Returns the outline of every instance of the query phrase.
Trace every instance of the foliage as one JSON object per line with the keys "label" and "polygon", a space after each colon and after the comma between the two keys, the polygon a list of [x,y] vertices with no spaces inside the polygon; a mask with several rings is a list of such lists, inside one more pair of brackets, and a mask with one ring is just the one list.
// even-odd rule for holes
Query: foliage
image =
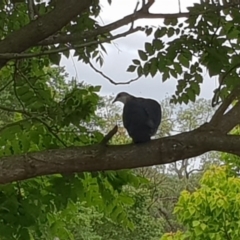
{"label": "foliage", "polygon": [[200,183],[201,187],[194,192],[183,191],[176,206],[174,211],[178,219],[185,227],[185,231],[174,234],[166,234],[160,239],[235,239],[239,239],[240,235],[239,228],[239,220],[240,212],[239,214],[240,196],[240,180],[233,171],[230,170],[227,166],[223,167],[218,167],[214,166],[204,173]]}
{"label": "foliage", "polygon": [[138,51],[139,59],[134,59],[132,64],[127,70],[131,72],[136,71],[140,77],[142,75],[146,76],[151,75],[153,78],[158,72],[162,74],[163,82],[174,77],[177,81],[177,88],[172,98],[172,102],[187,103],[191,101],[195,102],[196,98],[201,93],[201,85],[204,80],[203,75],[204,70],[207,69],[210,77],[219,76],[224,79],[227,74],[231,74],[224,81],[224,86],[221,90],[221,97],[225,97],[227,92],[238,85],[239,49],[239,35],[240,31],[239,26],[239,6],[231,7],[231,4],[227,5],[220,5],[220,1],[214,1],[211,3],[208,1],[201,1],[201,3],[194,3],[194,6],[188,7],[189,13],[188,17],[183,21],[177,18],[171,18],[163,20],[165,25],[158,28],[153,33],[153,38],[151,42],[146,42],[144,49]]}
{"label": "foliage", "polygon": [[[99,96],[100,86],[92,86],[78,82],[74,79],[67,81],[67,74],[59,65],[62,55],[69,57],[71,48],[75,49],[74,55],[87,64],[94,60],[103,66],[103,54],[107,52],[102,42],[110,43],[110,29],[104,32],[97,21],[101,8],[99,2],[94,0],[90,8],[78,15],[53,35],[16,54],[12,54],[0,72],[1,93],[0,98],[0,146],[0,157],[74,146],[84,146],[101,142],[104,135],[119,119],[120,115],[116,115],[112,119],[112,112],[106,117],[107,108],[116,113],[118,108],[113,109],[109,108],[110,97],[107,101]],[[176,175],[177,171],[172,175],[150,169],[148,177],[138,171],[127,170],[65,175],[58,174],[0,186],[0,211],[1,215],[0,232],[0,239],[53,239],[57,236],[61,239],[157,239],[168,227],[176,229],[178,225],[172,216],[162,216],[165,211],[169,214],[176,202],[163,201],[164,196],[178,198],[180,190],[185,189],[187,184],[179,181],[181,174]],[[136,71],[139,76],[154,76],[160,71],[164,81],[172,77],[178,79],[177,91],[171,102],[184,102],[195,101],[200,92],[200,85],[203,81],[202,74],[205,66],[211,76],[227,73],[232,68],[230,77],[221,91],[221,97],[238,84],[238,76],[237,72],[239,44],[239,9],[230,7],[223,10],[221,15],[214,4],[202,2],[191,7],[189,17],[183,22],[173,18],[164,20],[165,25],[154,32],[151,27],[144,28],[146,35],[153,33],[154,40],[145,43],[145,49],[138,51],[140,60],[134,59],[128,71]],[[173,236],[194,234],[196,240],[201,235],[205,240],[212,236],[224,236],[226,232],[221,232],[222,228],[234,229],[229,235],[239,237],[237,229],[239,223],[231,221],[231,216],[239,215],[237,207],[238,180],[217,167],[203,176],[201,188],[194,193],[183,192],[176,209],[180,223],[188,228],[184,233],[179,232]],[[31,1],[0,1],[0,33],[1,41],[32,23],[36,20],[58,8],[57,4],[64,1],[35,1],[35,9],[30,9]],[[191,122],[190,130],[201,123],[188,112],[194,111],[197,116],[206,110],[204,101],[198,100],[196,105],[179,112],[177,117],[180,131],[189,131],[189,121]],[[166,121],[162,126],[161,136],[170,135],[174,129],[171,121]],[[110,141],[119,144],[130,143],[124,131]],[[75,40],[68,42],[53,42],[59,37],[75,36]],[[211,211],[201,198],[210,195]],[[174,39],[165,44],[163,40],[166,36]],[[212,220],[212,225],[206,224],[206,215],[208,220]],[[38,26],[43,34],[45,29]],[[102,31],[92,34],[97,29]],[[196,178],[192,186],[196,186]],[[229,13],[232,18],[227,20]],[[201,199],[195,203],[195,199]],[[200,106],[199,110],[195,106]]]}
{"label": "foliage", "polygon": [[[128,170],[91,174],[87,173],[67,176],[57,175],[29,180],[0,186],[1,198],[0,206],[2,219],[0,229],[1,239],[51,239],[57,236],[66,239],[73,239],[74,235],[69,227],[79,225],[82,221],[81,216],[76,215],[82,203],[87,211],[94,206],[96,214],[100,214],[132,230],[133,224],[129,218],[126,207],[135,203],[132,199],[122,191],[122,187],[127,184],[138,187],[144,180]],[[9,84],[1,98],[6,105],[9,100],[9,106],[4,107],[12,113],[5,121],[5,125],[1,130],[0,140],[3,146],[0,151],[0,156],[15,155],[30,152],[62,147],[72,145],[85,145],[100,142],[103,135],[96,127],[92,129],[89,125],[93,118],[97,117],[96,112],[99,101],[98,91],[100,87],[87,86],[86,84],[78,84],[74,81],[66,83],[66,75],[63,69],[54,67],[42,69],[40,78],[32,77],[31,82],[25,80],[31,76],[19,78],[16,83]],[[88,227],[86,222],[84,226]]]}
{"label": "foliage", "polygon": [[[239,174],[240,170],[240,164],[239,160],[240,158],[238,156],[231,154],[222,153],[221,156],[221,160],[227,164],[229,166],[237,173]],[[232,134],[236,135],[240,135],[240,126],[238,126],[233,129]]]}

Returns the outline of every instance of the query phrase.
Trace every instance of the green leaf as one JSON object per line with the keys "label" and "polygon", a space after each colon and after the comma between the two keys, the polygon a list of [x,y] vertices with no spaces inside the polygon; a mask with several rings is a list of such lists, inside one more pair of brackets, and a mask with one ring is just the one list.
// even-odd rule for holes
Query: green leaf
{"label": "green leaf", "polygon": [[185,67],[188,68],[190,63],[189,64],[189,59],[186,58],[183,54],[179,54],[178,59],[180,63],[181,64]]}
{"label": "green leaf", "polygon": [[174,28],[170,27],[168,30],[167,34],[169,38],[173,36],[175,32]]}
{"label": "green leaf", "polygon": [[150,73],[153,78],[156,74],[158,70],[158,64],[157,66],[158,62],[156,58],[155,58],[151,59]]}
{"label": "green leaf", "polygon": [[169,77],[170,79],[170,76],[168,71],[165,71],[163,74],[162,80],[163,82],[167,80]]}
{"label": "green leaf", "polygon": [[163,37],[166,33],[167,32],[167,28],[166,27],[162,27],[160,28],[159,28],[155,31],[154,36],[155,38],[159,38]]}
{"label": "green leaf", "polygon": [[196,82],[191,82],[190,87],[191,85],[191,88],[197,96],[198,95],[200,94],[200,87],[198,83]]}
{"label": "green leaf", "polygon": [[[67,51],[63,51],[62,54],[67,58],[69,58],[70,54],[70,50],[65,50]],[[58,63],[57,65],[59,65]]]}
{"label": "green leaf", "polygon": [[178,76],[175,70],[173,69],[169,69],[171,75],[175,78],[179,77]]}
{"label": "green leaf", "polygon": [[153,39],[153,46],[154,46],[156,50],[160,50],[164,48],[164,45],[162,41],[158,39]]}
{"label": "green leaf", "polygon": [[136,66],[132,65],[130,65],[127,70],[129,72],[134,72],[136,70]]}
{"label": "green leaf", "polygon": [[96,85],[98,86],[94,86],[93,89],[94,92],[99,92],[101,90],[102,86],[100,85]]}
{"label": "green leaf", "polygon": [[194,91],[190,88],[189,87],[186,91],[186,93],[189,99],[193,102],[195,102],[196,99],[196,95]]}
{"label": "green leaf", "polygon": [[153,55],[154,53],[153,47],[152,44],[151,44],[148,42],[145,43],[145,48],[146,52],[150,55]]}
{"label": "green leaf", "polygon": [[148,58],[147,54],[143,51],[142,50],[138,50],[138,54],[139,54],[141,60],[146,61]]}
{"label": "green leaf", "polygon": [[147,36],[151,35],[151,34],[153,30],[153,28],[147,28],[145,31],[145,32]]}
{"label": "green leaf", "polygon": [[182,69],[181,65],[177,62],[175,62],[173,63],[175,71],[179,74],[182,74]]}
{"label": "green leaf", "polygon": [[61,55],[58,53],[52,53],[54,54],[49,54],[49,57],[50,61],[54,64],[59,65],[61,59]]}
{"label": "green leaf", "polygon": [[141,62],[139,60],[135,59],[132,60],[135,65],[140,65]]}
{"label": "green leaf", "polygon": [[185,93],[184,92],[180,98],[185,104],[188,104],[189,100],[189,98],[187,94]]}
{"label": "green leaf", "polygon": [[143,72],[143,69],[140,65],[137,69],[138,77],[142,76]]}

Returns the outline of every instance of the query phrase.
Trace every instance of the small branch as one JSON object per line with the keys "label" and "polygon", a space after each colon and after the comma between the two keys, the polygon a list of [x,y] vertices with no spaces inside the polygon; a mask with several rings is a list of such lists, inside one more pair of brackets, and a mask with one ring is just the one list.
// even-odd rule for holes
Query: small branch
{"label": "small branch", "polygon": [[[190,17],[190,13],[188,12],[175,13],[171,14],[159,13],[149,13],[149,9],[154,2],[153,0],[149,0],[147,4],[145,6],[145,1],[143,0],[143,8],[135,12],[107,25],[91,31],[87,31],[83,33],[79,33],[68,35],[54,36],[50,36],[49,38],[39,42],[37,45],[40,46],[56,44],[72,43],[81,41],[85,39],[91,39],[102,34],[108,33],[115,30],[127,25],[139,19],[173,19],[188,18]],[[229,7],[230,5],[228,6],[216,6],[212,9],[210,9],[204,13],[208,14],[210,12],[220,11]],[[236,4],[231,4],[232,7],[236,6]],[[198,11],[195,15],[199,15]],[[194,16],[194,13],[191,13],[191,15]]]}
{"label": "small branch", "polygon": [[108,33],[115,30],[127,25],[139,19],[164,19],[181,18],[185,18],[189,17],[189,13],[187,12],[179,14],[178,13],[172,14],[152,14],[147,12],[141,11],[141,8],[140,10],[121,19],[92,31],[88,31],[83,33],[79,33],[68,35],[63,35],[55,37],[52,36],[47,39],[42,41],[37,44],[39,46],[43,46],[62,43],[61,44],[72,42],[70,43],[72,43],[81,41],[85,39],[94,38],[102,34]]}
{"label": "small branch", "polygon": [[202,172],[205,170],[203,169],[193,169],[188,172],[187,173],[187,177],[188,179],[190,175],[195,172]]}
{"label": "small branch", "polygon": [[13,82],[14,82],[13,87],[14,93],[18,101],[22,107],[24,110],[25,108],[25,107],[23,103],[19,97],[17,91],[17,87],[16,80],[17,82],[16,77],[17,79],[18,65],[19,63],[16,59],[15,61],[15,65],[14,63],[15,69],[14,67]]}
{"label": "small branch", "polygon": [[115,85],[124,85],[129,84],[138,80],[141,76],[138,77],[130,80],[126,82],[116,82],[106,75],[101,71],[94,67],[90,60],[88,61],[90,62],[88,62],[91,68],[96,72],[106,79],[111,83]]}
{"label": "small branch", "polygon": [[182,1],[178,0],[178,3],[179,13],[181,13],[181,2]]}
{"label": "small branch", "polygon": [[149,13],[149,9],[153,4],[155,1],[156,0],[147,0],[147,3],[145,3],[145,0],[142,0],[142,8],[138,11],[140,12]]}
{"label": "small branch", "polygon": [[35,7],[34,0],[28,0],[28,12],[29,18],[32,22],[35,18]]}
{"label": "small branch", "polygon": [[[43,151],[5,157],[0,157],[0,184],[7,183],[14,181],[32,178],[38,176],[42,176],[59,173],[64,174],[87,172],[95,172],[99,171],[127,169],[143,167],[171,163],[184,159],[198,156],[209,151],[220,151],[235,154],[240,156],[240,136],[222,134],[224,133],[204,131],[200,128],[191,131],[151,141],[145,144],[110,145],[106,146],[101,144],[97,144],[79,147],[72,147],[57,149],[52,149]],[[42,161],[31,161],[31,158],[39,159]],[[56,162],[60,163],[56,166]]]}
{"label": "small branch", "polygon": [[37,57],[50,54],[57,53],[58,53],[72,49],[78,49],[91,46],[93,45],[97,45],[102,43],[106,43],[113,40],[119,39],[119,38],[128,36],[130,34],[134,33],[143,29],[142,27],[137,27],[133,29],[131,29],[123,33],[115,35],[116,36],[111,36],[105,39],[96,41],[93,41],[85,43],[67,47],[61,47],[54,49],[37,53],[0,53],[0,59],[15,59],[30,58]]}
{"label": "small branch", "polygon": [[0,133],[5,130],[5,129],[10,128],[14,126],[21,125],[21,123],[28,122],[26,121],[32,120],[32,118],[28,118],[26,119],[20,120],[16,122],[11,123],[6,125],[1,128],[0,129]]}
{"label": "small branch", "polygon": [[139,6],[140,2],[138,1],[137,1],[134,11],[133,15],[134,14],[136,14],[138,6]]}
{"label": "small branch", "polygon": [[110,131],[109,132],[107,135],[105,135],[101,142],[101,144],[102,144],[106,145],[112,137],[116,134],[118,130],[118,126],[116,124],[115,127]]}
{"label": "small branch", "polygon": [[32,118],[39,122],[43,124],[54,137],[65,147],[68,147],[65,143],[52,129],[46,122],[41,119],[37,117],[34,117]]}
{"label": "small branch", "polygon": [[5,84],[1,89],[0,87],[0,92],[4,91],[12,82],[13,84],[13,80],[11,80]]}
{"label": "small branch", "polygon": [[212,99],[212,107],[214,107],[219,104],[219,100],[221,88],[226,78],[230,75],[232,71],[239,67],[240,67],[240,63],[238,63],[233,66],[226,72],[222,75],[219,76],[219,84],[218,88],[214,90],[214,95]]}
{"label": "small branch", "polygon": [[159,208],[158,207],[158,211],[159,211],[161,215],[163,215],[165,219],[170,227],[172,232],[175,232],[176,229],[175,228],[171,223],[170,219],[168,215],[163,209]]}
{"label": "small branch", "polygon": [[[133,15],[134,17],[136,15],[138,6],[139,6],[139,1],[138,1],[135,7]],[[133,29],[134,25],[134,19],[132,19],[131,25],[130,29]]]}
{"label": "small branch", "polygon": [[210,119],[210,123],[214,125],[218,123],[220,118],[222,117],[227,109],[236,97],[240,95],[240,86],[237,86],[226,98],[220,106],[216,111],[213,116],[211,120]]}
{"label": "small branch", "polygon": [[7,111],[7,112],[20,113],[29,117],[31,117],[31,114],[23,110],[18,109],[14,109],[3,106],[0,105],[0,110]]}

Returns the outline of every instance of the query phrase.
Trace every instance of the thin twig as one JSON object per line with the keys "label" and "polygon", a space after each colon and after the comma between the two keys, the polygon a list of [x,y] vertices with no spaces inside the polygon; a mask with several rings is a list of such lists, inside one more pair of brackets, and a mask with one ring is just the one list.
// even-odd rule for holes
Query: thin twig
{"label": "thin twig", "polygon": [[[136,15],[138,6],[139,6],[140,2],[138,1],[136,4],[133,15],[133,17]],[[130,29],[133,29],[134,25],[134,17],[132,20]]]}
{"label": "thin twig", "polygon": [[0,87],[0,92],[1,92],[7,88],[12,82],[13,84],[13,80],[10,80],[10,81],[5,84],[7,85],[4,85],[1,89]]}
{"label": "thin twig", "polygon": [[219,84],[218,88],[214,90],[214,95],[212,99],[212,107],[214,107],[219,104],[220,91],[224,81],[228,75],[230,75],[231,72],[237,68],[240,67],[240,63],[238,63],[233,66],[226,72],[222,75],[219,76]]}
{"label": "thin twig", "polygon": [[146,0],[142,0],[142,8],[137,12],[144,13],[148,13],[149,15],[149,9],[153,4],[155,1],[156,0],[147,0],[147,4],[145,1]]}
{"label": "thin twig", "polygon": [[110,131],[109,132],[107,135],[105,135],[101,142],[101,144],[102,144],[106,145],[112,137],[116,134],[118,130],[118,126],[116,124],[115,127]]}
{"label": "thin twig", "polygon": [[16,60],[14,66],[16,67],[14,67],[13,82],[14,82],[13,87],[15,95],[18,101],[22,107],[24,110],[25,108],[25,107],[23,103],[19,97],[17,93],[17,87],[16,80],[18,69],[18,60]]}
{"label": "thin twig", "polygon": [[138,77],[130,80],[126,82],[116,82],[106,75],[101,71],[94,67],[92,63],[91,63],[89,59],[89,62],[88,62],[90,66],[94,71],[98,73],[103,77],[109,81],[111,83],[115,85],[124,85],[129,84],[133,82],[138,80],[141,76]]}
{"label": "thin twig", "polygon": [[173,232],[175,231],[175,228],[170,221],[168,214],[162,209],[160,208],[158,208],[158,210],[160,213],[161,214],[162,214],[170,227]]}
{"label": "thin twig", "polygon": [[28,116],[31,117],[31,114],[23,110],[18,109],[14,109],[3,106],[0,105],[0,110],[7,111],[7,112],[11,112],[20,113]]}
{"label": "thin twig", "polygon": [[211,124],[215,125],[219,120],[219,118],[221,118],[227,109],[233,101],[237,95],[238,96],[240,93],[240,86],[237,86],[226,98],[220,106],[216,111],[213,116],[211,120],[210,121]]}
{"label": "thin twig", "polygon": [[52,129],[46,122],[41,119],[37,117],[34,117],[32,118],[39,122],[46,126],[46,127],[51,134],[61,143],[63,143],[61,144],[65,147],[68,147],[64,142]]}
{"label": "thin twig", "polygon": [[34,0],[28,0],[28,12],[29,18],[32,22],[35,18],[35,7]]}
{"label": "thin twig", "polygon": [[181,13],[181,2],[182,1],[178,0],[178,3],[179,13]]}
{"label": "thin twig", "polygon": [[11,123],[6,125],[1,128],[0,129],[0,133],[6,129],[14,126],[19,125],[22,123],[26,122],[30,120],[32,120],[32,118],[28,118],[26,119],[20,120],[16,122]]}

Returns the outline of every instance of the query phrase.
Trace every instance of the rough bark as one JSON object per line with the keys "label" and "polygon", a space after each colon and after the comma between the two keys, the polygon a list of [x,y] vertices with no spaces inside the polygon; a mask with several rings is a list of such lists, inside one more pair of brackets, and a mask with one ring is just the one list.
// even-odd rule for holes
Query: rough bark
{"label": "rough bark", "polygon": [[19,156],[15,156],[5,157],[0,159],[0,184],[7,183],[18,180],[22,180],[35,177],[57,173],[73,173],[86,171],[91,172],[106,170],[114,170],[135,168],[169,163],[188,158],[195,157],[212,150],[233,153],[240,155],[240,136],[228,135],[206,129],[200,128],[190,132],[183,133],[173,136],[151,141],[149,143],[136,145],[132,144],[128,145],[109,146],[105,146],[101,144],[92,146],[80,147],[76,147],[61,149],[50,150],[42,152],[31,153]]}

